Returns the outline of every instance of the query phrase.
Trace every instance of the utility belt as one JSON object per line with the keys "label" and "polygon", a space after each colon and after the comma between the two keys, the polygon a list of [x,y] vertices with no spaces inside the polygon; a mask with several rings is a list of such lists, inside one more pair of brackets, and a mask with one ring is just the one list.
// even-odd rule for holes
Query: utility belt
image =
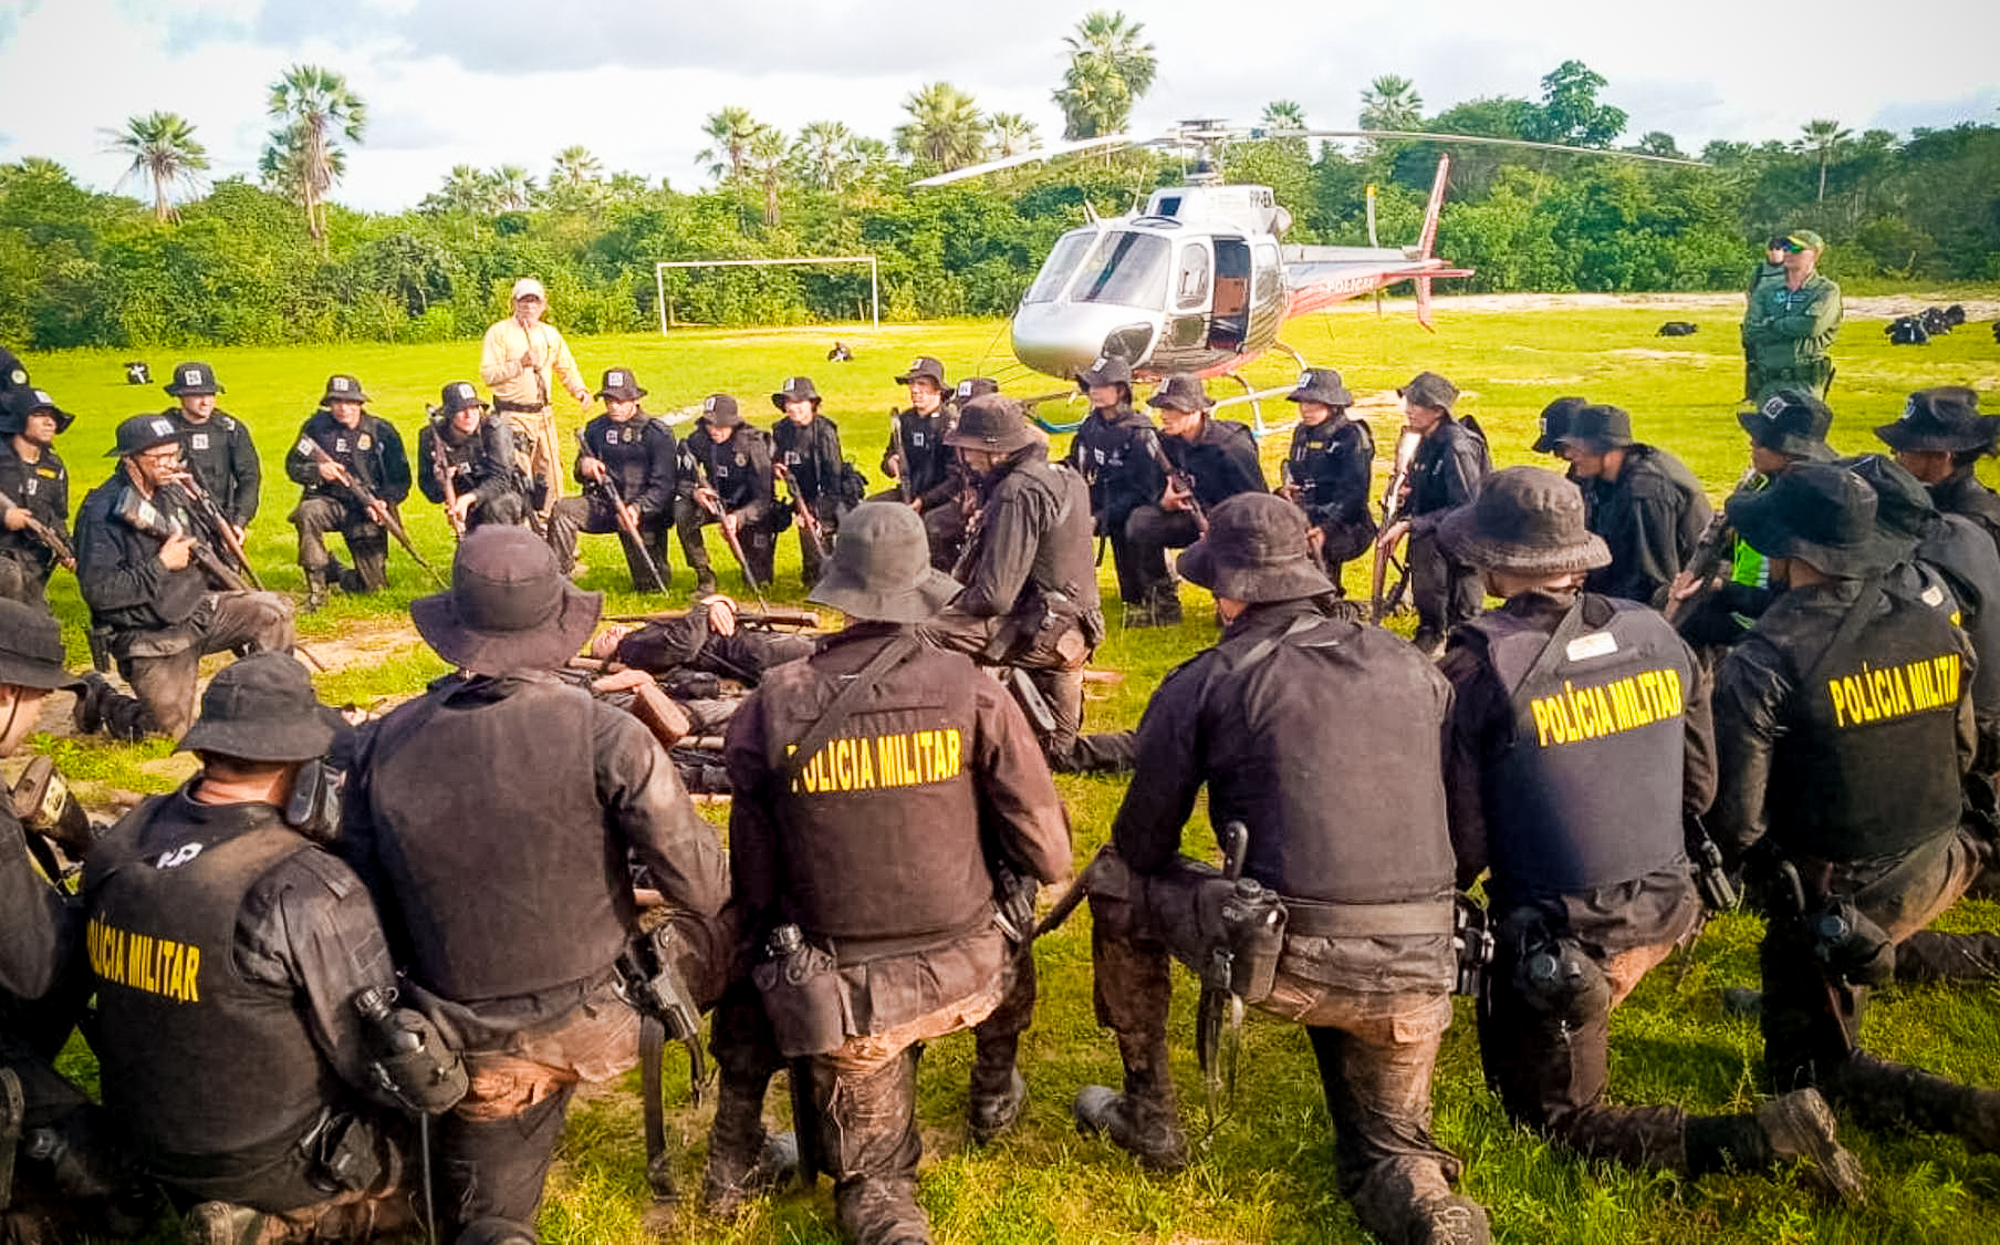
{"label": "utility belt", "polygon": [[530,404],[498,399],[494,399],[492,403],[493,410],[500,413],[515,414],[541,414],[551,410],[550,403]]}
{"label": "utility belt", "polygon": [[1768,919],[1790,925],[1793,934],[1809,944],[1812,957],[1831,980],[1852,986],[1879,987],[1889,984],[1894,978],[1895,945],[1884,930],[1862,911],[1852,895],[1833,890],[1831,882],[1840,864],[1818,858],[1773,856],[1766,859],[1770,869],[1763,880]]}
{"label": "utility belt", "polygon": [[1073,670],[1081,667],[1107,635],[1101,610],[1083,607],[1068,593],[1052,590],[1031,590],[1031,596],[1012,613],[994,637],[996,652],[988,651],[989,661],[1034,670]]}
{"label": "utility belt", "polygon": [[1288,933],[1299,936],[1329,938],[1446,935],[1456,932],[1454,905],[1449,899],[1373,904],[1340,904],[1286,897],[1283,901],[1289,914]]}
{"label": "utility belt", "polygon": [[945,957],[970,939],[985,935],[995,927],[994,912],[989,906],[976,921],[956,930],[903,937],[848,940],[809,939],[799,925],[788,923],[775,928],[766,942],[765,958],[751,969],[751,978],[763,1000],[780,1052],[787,1058],[808,1057],[837,1049],[861,1029],[842,970],[930,952]]}

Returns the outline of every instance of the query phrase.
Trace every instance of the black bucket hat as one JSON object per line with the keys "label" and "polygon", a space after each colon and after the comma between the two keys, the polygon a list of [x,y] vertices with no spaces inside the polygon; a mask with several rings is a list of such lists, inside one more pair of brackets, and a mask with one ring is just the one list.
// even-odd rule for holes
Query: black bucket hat
{"label": "black bucket hat", "polygon": [[1525,575],[1557,575],[1602,568],[1613,560],[1604,539],[1587,529],[1583,497],[1577,485],[1558,473],[1541,468],[1524,466],[1502,469],[1484,478],[1472,503],[1454,510],[1438,527],[1439,541],[1454,558],[1481,569]]}
{"label": "black bucket hat", "polygon": [[120,423],[117,429],[113,448],[106,452],[105,457],[129,457],[164,444],[180,441],[181,432],[172,419],[160,414],[141,414],[128,417]]}
{"label": "black bucket hat", "polygon": [[702,403],[702,417],[711,427],[734,427],[745,423],[734,396],[722,393],[710,394]]}
{"label": "black bucket hat", "polygon": [[1561,445],[1578,447],[1592,454],[1602,454],[1611,449],[1628,447],[1634,443],[1630,414],[1623,409],[1608,405],[1594,404],[1578,408],[1571,417],[1568,431],[1560,438]]}
{"label": "black bucket hat", "polygon": [[1875,492],[1877,500],[1877,523],[1883,534],[1891,539],[1922,540],[1940,520],[1939,512],[1927,487],[1891,458],[1879,453],[1836,460],[1836,465],[1855,474]]}
{"label": "black bucket hat", "polygon": [[1861,578],[1879,573],[1907,557],[1912,542],[1887,538],[1878,530],[1878,500],[1874,489],[1855,475],[1830,463],[1803,463],[1779,475],[1768,488],[1755,492],[1738,492],[1724,504],[1728,520],[1745,542],[1764,556],[1801,559],[1827,575],[1840,578]]}
{"label": "black bucket hat", "polygon": [[1076,377],[1079,389],[1086,392],[1093,387],[1125,384],[1128,390],[1132,382],[1132,371],[1128,361],[1115,354],[1098,357],[1090,366],[1078,370]]}
{"label": "black bucket hat", "polygon": [[194,396],[213,396],[225,392],[224,387],[219,383],[211,366],[204,362],[190,361],[177,365],[173,371],[173,379],[163,387],[164,392],[173,397]]}
{"label": "black bucket hat", "polygon": [[985,377],[969,377],[961,380],[952,395],[955,402],[962,404],[982,396],[1000,393],[1000,386],[994,379]]}
{"label": "black bucket hat", "polygon": [[1440,374],[1428,370],[1419,373],[1407,384],[1397,390],[1398,395],[1415,404],[1450,412],[1459,396],[1459,390],[1454,384]]}
{"label": "black bucket hat", "polygon": [[1295,389],[1286,396],[1286,400],[1294,403],[1309,402],[1342,409],[1353,404],[1352,396],[1344,384],[1343,377],[1337,369],[1305,369],[1298,378]]}
{"label": "black bucket hat", "polygon": [[1216,596],[1251,603],[1293,600],[1333,592],[1334,586],[1313,557],[1308,540],[1309,525],[1304,512],[1291,502],[1272,494],[1255,492],[1234,495],[1210,510],[1207,532],[1178,556],[1176,563],[1180,575]]}
{"label": "black bucket hat", "polygon": [[1577,412],[1590,405],[1588,398],[1565,396],[1556,399],[1545,407],[1539,416],[1537,438],[1531,447],[1532,452],[1543,454],[1559,454],[1562,447],[1562,438],[1567,435]]}
{"label": "black bucket hat", "polygon": [[1168,377],[1158,390],[1146,401],[1150,407],[1188,412],[1206,412],[1214,406],[1214,401],[1207,396],[1202,379],[1192,373],[1178,373]]}
{"label": "black bucket hat", "polygon": [[826,568],[807,600],[835,609],[855,619],[896,623],[921,623],[931,618],[958,594],[962,585],[931,565],[928,539],[921,518],[909,507],[889,500],[860,503],[842,519],[841,534],[826,562]]}
{"label": "black bucket hat", "polygon": [[647,391],[637,385],[634,374],[627,368],[611,368],[604,372],[600,388],[594,396],[621,401],[635,401],[647,395]]}
{"label": "black bucket hat", "polygon": [[0,598],[0,684],[46,691],[82,687],[82,681],[70,675],[64,666],[65,655],[60,626],[52,614],[11,599]]}
{"label": "black bucket hat", "polygon": [[950,388],[946,381],[944,367],[938,359],[928,356],[920,356],[913,361],[907,373],[894,377],[895,384],[907,386],[916,379],[927,379],[935,383],[941,392],[947,392]]}
{"label": "black bucket hat", "polygon": [[1787,456],[1818,462],[1832,461],[1836,455],[1826,441],[1833,418],[1830,408],[1811,392],[1796,388],[1781,388],[1771,393],[1756,409],[1737,413],[1738,421],[1755,445]]}
{"label": "black bucket hat", "polygon": [[413,600],[410,607],[413,622],[423,639],[448,662],[478,674],[498,674],[517,669],[553,669],[578,652],[594,628],[601,610],[602,594],[577,590],[564,576],[549,545],[526,528],[485,524],[462,539],[456,549],[450,591]]}
{"label": "black bucket hat", "polygon": [[1009,454],[1039,440],[1028,426],[1019,403],[998,394],[988,394],[974,398],[961,409],[957,422],[944,436],[945,443],[953,447]]}
{"label": "black bucket hat", "polygon": [[337,711],[319,702],[304,667],[286,652],[266,651],[245,656],[216,674],[202,695],[200,716],[179,743],[177,750],[212,753],[259,762],[305,761],[325,755],[336,739],[350,729]]}
{"label": "black bucket hat", "polygon": [[1897,422],[1875,428],[1876,436],[1897,451],[1991,452],[2000,433],[2000,416],[1983,415],[1978,411],[1976,391],[1956,386],[1927,389],[1911,394]]}
{"label": "black bucket hat", "polygon": [[787,379],[782,388],[771,395],[773,406],[783,411],[790,402],[799,401],[811,401],[817,409],[822,400],[813,381],[809,377],[798,376]]}
{"label": "black bucket hat", "polygon": [[351,402],[364,404],[370,401],[357,378],[348,374],[336,374],[329,377],[325,391],[319,400],[322,405],[335,401]]}
{"label": "black bucket hat", "polygon": [[40,411],[49,411],[55,420],[58,434],[66,431],[75,420],[73,415],[59,407],[47,391],[30,386],[9,390],[0,406],[0,432],[15,434],[25,430],[27,418]]}
{"label": "black bucket hat", "polygon": [[454,381],[443,385],[441,392],[441,408],[445,414],[450,415],[466,409],[486,409],[487,403],[479,396],[474,384],[466,381]]}

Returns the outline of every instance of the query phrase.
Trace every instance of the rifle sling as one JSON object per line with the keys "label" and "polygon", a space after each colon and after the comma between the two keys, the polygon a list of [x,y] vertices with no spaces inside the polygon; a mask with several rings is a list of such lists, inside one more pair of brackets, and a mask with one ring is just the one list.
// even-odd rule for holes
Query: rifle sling
{"label": "rifle sling", "polygon": [[871,687],[892,669],[914,654],[923,643],[915,634],[903,633],[894,637],[865,665],[851,677],[801,739],[786,763],[787,785],[796,780],[814,755],[833,738],[851,715],[865,689]]}

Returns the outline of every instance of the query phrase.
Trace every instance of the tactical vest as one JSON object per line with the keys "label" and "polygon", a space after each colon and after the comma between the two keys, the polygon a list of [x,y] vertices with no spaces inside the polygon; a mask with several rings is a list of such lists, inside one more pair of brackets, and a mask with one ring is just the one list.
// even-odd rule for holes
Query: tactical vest
{"label": "tactical vest", "polygon": [[[588,694],[550,679],[530,681],[495,702],[470,696],[457,703],[439,690],[385,718],[365,764],[369,813],[378,830],[376,849],[394,890],[414,978],[438,994],[464,1003],[531,994],[603,973],[625,947],[631,904],[624,849],[606,829],[607,812],[598,798],[592,738],[594,705]],[[473,771],[468,760],[522,758],[518,766],[501,760]]]}
{"label": "tactical vest", "polygon": [[[1584,594],[1554,635],[1507,612],[1488,613],[1466,623],[1484,636],[1488,661],[1509,694],[1515,717],[1512,743],[1481,780],[1493,873],[1513,892],[1577,892],[1636,878],[1671,865],[1686,852],[1681,818],[1685,744],[1684,707],[1695,677],[1684,646],[1661,616],[1629,602]],[[1610,613],[1603,627],[1589,627],[1581,612],[1595,618]]]}
{"label": "tactical vest", "polygon": [[[372,491],[380,492],[387,486],[388,474],[383,461],[384,449],[383,420],[364,412],[353,429],[348,428],[323,409],[309,418],[301,432],[301,440],[314,442],[332,459],[361,481]],[[343,486],[316,480],[305,489],[309,495],[329,495],[345,500],[352,500]],[[306,458],[313,458],[309,448],[295,446],[294,453]]]}
{"label": "tactical vest", "polygon": [[180,407],[167,408],[163,414],[174,421],[181,434],[184,461],[225,514],[235,514],[236,508],[233,444],[237,421],[218,407],[204,422],[197,424],[187,419]]}
{"label": "tactical vest", "polygon": [[[151,799],[94,848],[87,891],[86,957],[97,986],[103,1099],[145,1154],[167,1157],[178,1172],[224,1176],[232,1156],[269,1152],[270,1146],[304,1134],[326,1102],[337,1101],[343,1090],[310,1036],[303,1005],[290,991],[240,978],[233,960],[237,926],[245,895],[270,869],[312,845],[275,819],[211,843],[197,836],[156,836],[143,855],[137,847],[147,826],[170,816],[181,795]],[[201,1173],[208,1155],[216,1169]]]}
{"label": "tactical vest", "polygon": [[[1027,588],[1060,593],[1085,609],[1099,606],[1092,539],[1093,525],[1089,509],[1088,487],[1073,467],[1032,456],[1014,467],[986,504],[993,506],[1008,504],[1007,493],[1031,488],[1043,493],[1056,522],[1040,536],[1029,574]],[[1028,603],[1032,593],[1025,591],[1016,606]]]}
{"label": "tactical vest", "polygon": [[645,492],[651,483],[651,458],[654,439],[664,435],[667,439],[668,461],[673,462],[673,438],[664,426],[656,427],[654,418],[642,411],[622,423],[603,415],[594,419],[586,426],[586,439],[591,455],[602,461],[627,501],[631,502]]}
{"label": "tactical vest", "polygon": [[1880,591],[1871,581],[1822,654],[1796,654],[1802,664],[1784,735],[1779,736],[1773,756],[1768,811],[1773,840],[1792,853],[1839,862],[1899,852],[1949,831],[1958,821],[1962,800],[1957,761],[1956,712],[1965,684],[1961,652],[1951,624],[1930,606]]}
{"label": "tactical vest", "polygon": [[2000,558],[1995,558],[1992,543],[1973,521],[1957,515],[1949,515],[1918,545],[1917,558],[1941,574],[1958,604],[1958,623],[1970,639],[1977,660],[1971,690],[1976,714],[1983,725],[2000,720]]}
{"label": "tactical vest", "polygon": [[903,468],[911,495],[921,495],[945,483],[953,458],[953,452],[943,439],[955,423],[955,410],[947,402],[934,416],[926,417],[909,408],[894,416],[900,423],[905,460]]}
{"label": "tactical vest", "polygon": [[[958,932],[985,924],[994,894],[980,835],[981,803],[971,772],[977,739],[976,689],[983,676],[962,656],[921,649],[875,682],[825,745],[800,765],[797,776],[774,803],[785,884],[779,907],[809,935],[841,941],[899,940]],[[771,670],[758,694],[766,717],[767,761],[779,781],[793,763],[791,749],[808,734],[845,682],[819,670],[817,659]]]}

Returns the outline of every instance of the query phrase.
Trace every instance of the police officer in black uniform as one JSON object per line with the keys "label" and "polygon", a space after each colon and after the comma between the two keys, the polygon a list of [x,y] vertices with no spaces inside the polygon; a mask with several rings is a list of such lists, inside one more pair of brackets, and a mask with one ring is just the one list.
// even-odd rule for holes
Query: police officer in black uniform
{"label": "police officer in black uniform", "polygon": [[1139,723],[1137,768],[1112,827],[1112,849],[1086,872],[1093,920],[1094,995],[1099,1022],[1115,1031],[1124,1068],[1124,1093],[1086,1086],[1073,1107],[1080,1127],[1107,1135],[1151,1168],[1173,1170],[1188,1161],[1168,1064],[1169,956],[1206,967],[1214,949],[1216,890],[1241,900],[1245,889],[1177,854],[1185,825],[1205,783],[1211,824],[1248,829],[1241,877],[1280,897],[1287,913],[1281,947],[1256,938],[1227,944],[1253,984],[1230,988],[1263,1011],[1307,1026],[1334,1126],[1336,1178],[1363,1225],[1388,1241],[1480,1243],[1490,1239],[1482,1207],[1449,1191],[1460,1167],[1430,1136],[1430,1078],[1452,1009],[1453,860],[1438,751],[1451,693],[1445,680],[1414,649],[1391,633],[1350,622],[1309,551],[1305,516],[1283,499],[1261,492],[1231,498],[1212,511],[1209,534],[1179,557],[1181,574],[1213,592],[1226,625],[1222,640],[1164,679]]}
{"label": "police officer in black uniform", "polygon": [[1889,978],[1896,943],[1923,927],[1961,895],[1983,866],[1983,850],[1974,833],[1961,827],[1961,778],[1975,751],[1966,639],[1934,608],[1883,589],[1883,574],[1909,553],[1909,543],[1886,541],[1877,529],[1877,497],[1864,481],[1835,465],[1794,466],[1763,492],[1730,498],[1726,513],[1742,538],[1771,559],[1771,580],[1785,589],[1719,668],[1714,698],[1720,782],[1711,824],[1726,853],[1739,858],[1768,919],[1761,958],[1766,1079],[1779,1091],[1812,1084],[1868,1126],[1902,1125],[1959,1135],[1974,1149],[2000,1149],[2000,1091],[1973,1088],[1869,1054],[1859,1046],[1860,1021],[1869,989]]}
{"label": "police officer in black uniform", "polygon": [[[363,410],[368,398],[353,375],[330,376],[318,410],[304,423],[286,458],[287,477],[304,488],[301,500],[288,518],[298,530],[299,560],[307,585],[306,611],[311,612],[324,602],[330,582],[350,593],[371,593],[386,588],[390,511],[409,495],[412,474],[400,434],[392,424]],[[350,571],[328,553],[325,536],[339,530],[355,563]],[[375,499],[372,507],[344,478],[359,482]]]}
{"label": "police officer in black uniform", "polygon": [[1446,554],[1436,539],[1437,528],[1452,512],[1469,504],[1492,464],[1485,438],[1471,422],[1453,416],[1459,389],[1438,373],[1425,371],[1399,390],[1408,426],[1423,437],[1413,458],[1399,519],[1379,534],[1378,543],[1391,551],[1406,533],[1411,598],[1420,618],[1413,642],[1428,655],[1440,652],[1451,628],[1479,613],[1481,599],[1478,575]]}
{"label": "police officer in black uniform", "polygon": [[1684,848],[1684,820],[1706,811],[1715,783],[1707,681],[1692,652],[1660,615],[1636,603],[1587,591],[1587,575],[1611,560],[1606,541],[1587,529],[1579,491],[1551,471],[1521,466],[1488,476],[1474,502],[1443,523],[1438,534],[1451,555],[1483,572],[1486,590],[1506,603],[1457,629],[1439,666],[1455,690],[1445,752],[1446,787],[1461,890],[1491,869],[1487,893],[1498,945],[1479,1003],[1480,1049],[1488,1080],[1513,1118],[1593,1157],[1693,1174],[1812,1158],[1816,1176],[1842,1197],[1861,1193],[1859,1165],[1836,1143],[1832,1115],[1816,1090],[1798,1089],[1745,1116],[1693,1117],[1678,1108],[1607,1105],[1609,1014],[1695,927],[1701,911]]}
{"label": "police officer in black uniform", "polygon": [[821,397],[810,377],[789,377],[780,391],[771,394],[772,403],[786,416],[772,428],[774,465],[786,481],[794,505],[803,504],[816,519],[819,531],[818,541],[802,519],[797,522],[801,553],[803,586],[809,590],[820,577],[824,545],[829,551],[839,529],[841,516],[859,500],[865,483],[855,471],[852,488],[837,425],[821,413]]}
{"label": "police officer in black uniform", "polygon": [[683,464],[675,506],[675,526],[686,558],[697,574],[696,595],[712,594],[717,586],[701,529],[712,522],[732,531],[748,565],[743,570],[759,587],[771,582],[776,535],[789,523],[790,513],[777,505],[770,434],[746,423],[733,396],[719,393],[704,399],[703,412],[682,444]]}
{"label": "police officer in black uniform", "polygon": [[514,462],[510,421],[492,418],[471,382],[455,381],[443,385],[439,410],[418,435],[416,472],[418,488],[434,504],[448,505],[444,481],[450,479],[452,512],[446,517],[461,533],[489,523],[525,524],[530,509],[520,471]]}
{"label": "police officer in black uniform", "polygon": [[68,429],[74,417],[61,409],[45,391],[23,385],[0,397],[0,468],[0,493],[8,499],[0,519],[0,597],[46,609],[46,584],[60,558],[55,549],[29,529],[31,519],[53,532],[60,541],[68,542],[68,474],[65,464],[52,448],[53,438]]}
{"label": "police officer in black uniform", "polygon": [[[628,368],[608,368],[597,396],[606,402],[605,413],[592,419],[583,430],[583,443],[574,462],[575,478],[585,486],[583,495],[555,502],[549,521],[549,542],[566,574],[575,567],[579,533],[618,533],[635,591],[665,591],[670,576],[665,534],[676,515],[676,490],[681,484],[676,442],[669,426],[640,409],[639,400],[646,395]],[[602,485],[608,479],[635,516],[646,549],[643,555],[620,526],[611,493]],[[648,554],[662,579],[655,585],[646,564]]]}
{"label": "police officer in black uniform", "polygon": [[[1574,396],[1557,397],[1545,407],[1538,417],[1536,439],[1530,447],[1533,453],[1549,455],[1567,462],[1567,457],[1562,440],[1568,433],[1576,412],[1591,404],[1587,398]],[[1587,513],[1589,498],[1588,490],[1584,490]],[[1574,483],[1574,474],[1569,473]]]}
{"label": "police officer in black uniform", "polygon": [[[957,418],[943,364],[934,357],[920,355],[894,383],[908,387],[910,407],[891,413],[892,430],[880,464],[884,473],[896,482],[896,488],[877,495],[881,500],[893,496],[906,499],[924,520],[934,568],[948,571],[956,561],[967,521],[961,503],[965,487],[957,458],[943,438]],[[984,386],[975,386],[960,401],[979,395]]]}
{"label": "police officer in black uniform", "polygon": [[179,403],[162,413],[176,421],[182,432],[184,461],[240,539],[258,510],[261,486],[261,462],[247,426],[240,419],[218,408],[214,399],[225,391],[209,364],[193,361],[178,365],[164,391]]}
{"label": "police officer in black uniform", "polygon": [[1212,419],[1209,413],[1213,406],[1200,379],[1188,373],[1170,376],[1147,404],[1161,411],[1162,433],[1151,445],[1159,450],[1165,484],[1161,494],[1133,510],[1126,527],[1154,625],[1178,625],[1182,616],[1175,580],[1167,568],[1166,549],[1189,546],[1199,537],[1201,522],[1195,516],[1242,492],[1267,492],[1254,437],[1246,424]]}
{"label": "police officer in black uniform", "polygon": [[1115,355],[1102,357],[1078,374],[1077,383],[1093,407],[1075,433],[1065,461],[1082,475],[1089,486],[1096,535],[1109,543],[1123,605],[1123,624],[1128,627],[1153,626],[1147,588],[1141,577],[1137,557],[1126,535],[1126,525],[1132,512],[1161,498],[1166,480],[1150,450],[1159,433],[1149,416],[1133,407],[1131,369],[1126,360]]}
{"label": "police officer in black uniform", "polygon": [[[341,849],[373,893],[407,984],[405,995],[460,1038],[470,1075],[471,1091],[438,1128],[435,1141],[440,1213],[460,1241],[532,1241],[536,1209],[570,1098],[580,1080],[599,1081],[621,1074],[638,1060],[641,1023],[614,967],[638,926],[628,860],[641,864],[670,907],[676,970],[703,1004],[719,996],[731,942],[714,931],[727,889],[721,844],[690,803],[668,756],[635,717],[557,679],[553,671],[585,642],[597,620],[601,598],[567,584],[548,545],[523,528],[490,526],[469,534],[457,547],[451,592],[415,600],[410,609],[419,634],[458,671],[359,733],[345,793]],[[769,1065],[749,1073],[760,1103]],[[726,1084],[738,1071],[718,1050]],[[453,781],[470,764],[481,781]]]}
{"label": "police officer in black uniform", "polygon": [[[121,1121],[142,1165],[186,1211],[184,1236],[202,1245],[258,1239],[366,1240],[413,1224],[405,1180],[410,1160],[401,1122],[383,1108],[447,1109],[464,1090],[464,1071],[428,1022],[415,1012],[391,1012],[396,976],[375,910],[354,871],[321,848],[335,834],[338,797],[323,760],[347,728],[336,712],[318,703],[304,669],[287,654],[255,654],[219,673],[204,693],[201,716],[179,745],[201,757],[202,771],[173,794],[147,800],[107,832],[91,850],[84,883],[85,953],[98,1001],[97,1047],[106,1107]],[[428,1050],[428,1063],[388,1061],[390,1036],[382,1023]]]}
{"label": "police officer in black uniform", "polygon": [[1618,407],[1594,404],[1575,410],[1561,442],[1575,478],[1594,482],[1587,515],[1589,529],[1604,540],[1611,554],[1609,563],[1592,571],[1585,586],[1591,592],[1650,605],[1664,602],[1664,590],[1678,576],[1709,526],[1712,509],[1700,482],[1678,458],[1663,450],[1634,440],[1630,414]]}
{"label": "police officer in black uniform", "polygon": [[1899,464],[1928,487],[1940,512],[1962,515],[1977,523],[2000,546],[2000,496],[1976,478],[1975,466],[1979,459],[1995,452],[1996,438],[2000,438],[2000,416],[1979,413],[1976,391],[1962,387],[1942,387],[1911,393],[1897,422],[1875,428],[1875,435],[1891,447]]}
{"label": "police officer in black uniform", "polygon": [[1368,509],[1374,454],[1373,432],[1365,421],[1350,419],[1346,413],[1353,400],[1337,369],[1306,369],[1286,399],[1298,405],[1299,415],[1285,462],[1285,482],[1279,491],[1305,511],[1315,533],[1316,552],[1338,595],[1345,595],[1340,573],[1344,563],[1369,549],[1379,529]]}
{"label": "police officer in black uniform", "polygon": [[213,555],[196,531],[186,496],[175,481],[182,473],[179,429],[163,415],[136,415],[120,423],[111,453],[120,460],[112,475],[84,499],[76,520],[79,591],[133,695],[117,694],[95,671],[84,676],[89,688],[79,700],[75,714],[78,730],[87,734],[102,729],[118,739],[136,740],[152,733],[178,737],[194,718],[196,682],[200,657],[221,652],[289,651],[294,641],[292,603],[274,592],[223,589],[196,562],[198,546]]}
{"label": "police officer in black uniform", "polygon": [[[802,1149],[833,1179],[839,1227],[858,1245],[927,1245],[931,1238],[913,1194],[921,1144],[914,1117],[919,1045],[968,1026],[1000,1027],[1005,1037],[982,1042],[968,1107],[975,1142],[1013,1123],[1027,1090],[1013,1066],[1015,981],[1029,961],[998,920],[995,897],[1007,876],[1050,884],[1069,873],[1071,855],[1066,814],[1021,710],[965,657],[923,644],[915,630],[958,591],[958,584],[929,566],[924,527],[909,508],[885,501],[858,505],[810,600],[844,612],[849,622],[809,659],[774,668],[730,724],[726,748],[731,785],[730,854],[736,899],[775,956],[752,970],[780,1044],[802,1089]],[[1015,934],[1033,915],[1010,903]],[[985,1057],[993,1047],[1005,1047],[1004,1067]]]}
{"label": "police officer in black uniform", "polygon": [[812,654],[815,636],[744,625],[736,601],[719,593],[696,599],[684,616],[659,617],[638,626],[619,624],[604,628],[591,642],[591,656],[663,677],[680,670],[693,670],[755,686],[767,669]]}

